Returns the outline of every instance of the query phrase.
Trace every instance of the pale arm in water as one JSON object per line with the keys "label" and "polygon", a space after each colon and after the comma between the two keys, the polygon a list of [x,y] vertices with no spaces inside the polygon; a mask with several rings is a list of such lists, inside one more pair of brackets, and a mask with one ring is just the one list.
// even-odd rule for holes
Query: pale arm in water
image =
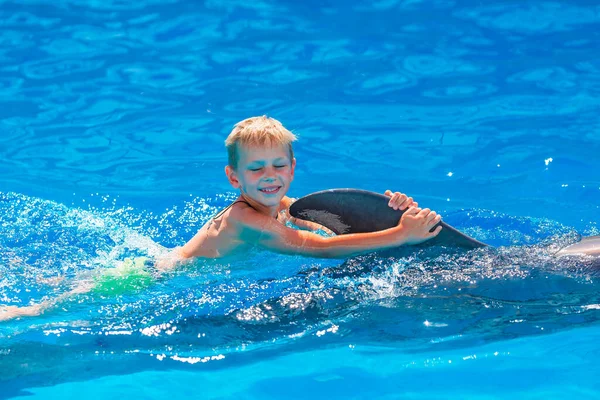
{"label": "pale arm in water", "polygon": [[257,244],[272,251],[287,254],[295,254],[312,257],[329,258],[345,258],[363,253],[391,248],[409,244],[416,244],[434,237],[441,231],[441,226],[430,232],[429,231],[440,221],[441,217],[428,209],[411,208],[405,213],[397,226],[392,228],[376,232],[352,234],[329,237],[323,237],[312,232],[295,230],[282,225],[263,215],[251,210],[243,210],[247,213],[242,220],[249,237],[255,236]]}

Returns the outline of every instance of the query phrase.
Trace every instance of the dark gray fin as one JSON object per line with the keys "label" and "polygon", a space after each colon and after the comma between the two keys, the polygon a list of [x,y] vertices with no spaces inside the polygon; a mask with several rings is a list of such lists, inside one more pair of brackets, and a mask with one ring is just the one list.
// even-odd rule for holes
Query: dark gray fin
{"label": "dark gray fin", "polygon": [[[299,199],[290,206],[290,214],[294,217],[315,222],[327,227],[337,234],[342,234],[372,232],[387,229],[398,225],[403,211],[395,210],[388,206],[389,198],[384,195],[368,191],[355,189],[331,189],[310,194]],[[442,225],[443,229],[438,236],[423,243],[422,246],[443,246],[470,249],[488,246],[464,234],[442,221],[437,225]]]}

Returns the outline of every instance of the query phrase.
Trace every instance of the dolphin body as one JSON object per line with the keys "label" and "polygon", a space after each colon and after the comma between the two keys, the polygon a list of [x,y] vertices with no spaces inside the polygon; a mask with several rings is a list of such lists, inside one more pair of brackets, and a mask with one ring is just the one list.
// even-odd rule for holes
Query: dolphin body
{"label": "dolphin body", "polygon": [[[290,207],[290,214],[294,217],[315,222],[327,227],[337,234],[343,234],[372,232],[390,228],[397,225],[404,211],[396,210],[388,206],[389,198],[384,195],[368,191],[355,189],[331,189],[310,194],[295,201]],[[472,249],[484,247],[488,245],[466,235],[442,221],[431,230],[433,231],[439,224],[443,227],[442,231],[434,238],[420,244],[419,247],[442,246],[466,249]],[[593,263],[600,265],[600,236],[591,236],[562,249],[556,255],[558,256],[585,255],[599,258]]]}
{"label": "dolphin body", "polygon": [[589,236],[581,239],[581,241],[568,246],[560,250],[556,255],[587,255],[600,258],[600,236]]}

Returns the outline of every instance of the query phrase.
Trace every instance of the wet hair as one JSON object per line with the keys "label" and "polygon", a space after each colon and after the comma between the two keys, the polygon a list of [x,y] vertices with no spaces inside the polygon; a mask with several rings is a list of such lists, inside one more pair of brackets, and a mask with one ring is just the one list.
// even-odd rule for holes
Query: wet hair
{"label": "wet hair", "polygon": [[228,163],[231,168],[236,169],[239,158],[239,145],[250,147],[255,146],[261,147],[287,146],[289,151],[290,162],[294,157],[292,146],[292,142],[296,141],[297,137],[283,126],[278,120],[265,116],[247,118],[237,123],[225,141],[225,143],[228,153]]}

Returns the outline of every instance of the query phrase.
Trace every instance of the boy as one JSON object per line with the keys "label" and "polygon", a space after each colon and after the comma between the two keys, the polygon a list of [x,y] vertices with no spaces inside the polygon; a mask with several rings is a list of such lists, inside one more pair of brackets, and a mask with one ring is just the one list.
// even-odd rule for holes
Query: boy
{"label": "boy", "polygon": [[[194,237],[182,247],[174,249],[166,256],[158,259],[155,264],[159,271],[165,271],[195,257],[210,258],[221,258],[244,254],[256,245],[275,252],[325,258],[344,258],[363,253],[408,244],[416,244],[434,237],[440,232],[441,226],[430,232],[431,228],[439,222],[441,217],[431,210],[418,208],[418,204],[404,194],[385,191],[386,195],[390,197],[389,206],[395,209],[407,209],[396,227],[376,232],[324,237],[306,230],[296,230],[286,226],[285,222],[289,221],[301,228],[311,230],[328,229],[318,224],[290,217],[288,210],[293,200],[286,196],[294,176],[296,161],[293,154],[292,143],[297,138],[277,120],[263,116],[250,118],[237,123],[225,142],[229,160],[225,172],[231,185],[240,191],[240,197],[206,223]],[[0,321],[22,316],[34,316],[40,314],[60,301],[72,295],[93,291],[116,293],[128,287],[144,288],[152,279],[142,259],[126,259],[119,268],[109,268],[91,283],[79,285],[73,290],[56,299],[25,307],[8,306],[0,309]]]}
{"label": "boy", "polygon": [[390,197],[389,206],[395,209],[408,209],[396,227],[377,232],[324,237],[309,231],[292,229],[284,225],[289,220],[300,228],[312,230],[323,229],[320,225],[290,217],[288,210],[293,201],[286,194],[294,177],[296,162],[291,144],[297,138],[277,120],[264,116],[249,118],[237,123],[225,142],[228,153],[228,164],[224,169],[231,185],[240,191],[240,197],[214,217],[184,246],[173,251],[170,258],[159,261],[158,266],[162,269],[172,268],[179,262],[195,257],[220,258],[244,252],[254,245],[276,252],[326,258],[343,258],[366,252],[385,249],[406,244],[416,244],[434,237],[440,232],[441,226],[430,232],[431,228],[439,222],[441,217],[431,210],[418,208],[418,204],[404,194],[385,191],[386,195]]}

